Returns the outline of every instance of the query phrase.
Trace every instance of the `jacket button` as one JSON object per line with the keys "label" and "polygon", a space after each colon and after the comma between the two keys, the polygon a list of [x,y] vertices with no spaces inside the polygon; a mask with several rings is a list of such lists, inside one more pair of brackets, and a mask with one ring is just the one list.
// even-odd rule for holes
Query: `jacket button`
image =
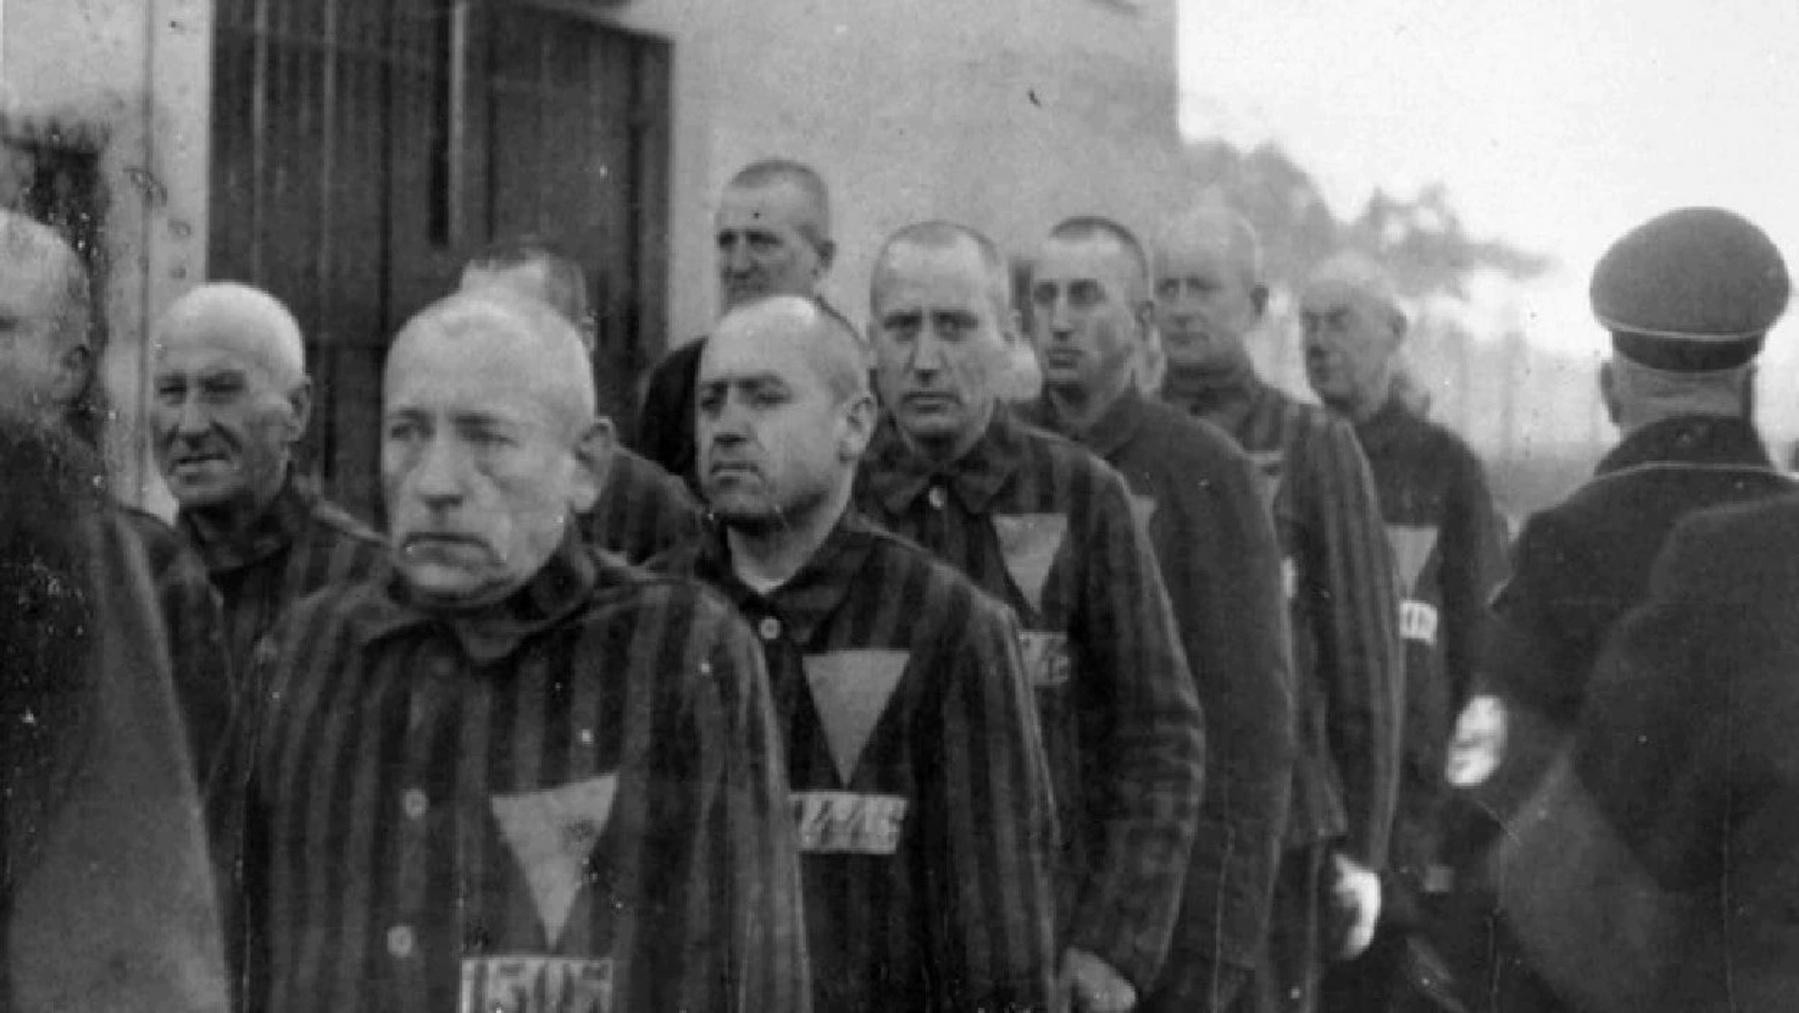
{"label": "jacket button", "polygon": [[781,636],[782,628],[781,623],[773,617],[763,617],[757,629],[762,639],[771,642],[776,640]]}
{"label": "jacket button", "polygon": [[945,489],[941,486],[934,485],[929,490],[927,496],[928,502],[933,508],[941,510],[945,505],[947,497]]}
{"label": "jacket button", "polygon": [[412,955],[415,945],[414,933],[408,925],[396,925],[388,930],[386,939],[388,951],[393,957],[403,959]]}

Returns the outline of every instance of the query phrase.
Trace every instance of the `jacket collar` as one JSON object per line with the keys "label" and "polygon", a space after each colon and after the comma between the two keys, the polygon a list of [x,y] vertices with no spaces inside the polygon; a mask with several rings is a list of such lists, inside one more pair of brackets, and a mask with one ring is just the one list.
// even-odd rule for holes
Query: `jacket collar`
{"label": "jacket collar", "polygon": [[557,624],[588,602],[600,579],[600,564],[579,538],[578,527],[571,517],[561,543],[545,563],[523,586],[501,601],[469,610],[456,610],[420,601],[395,568],[385,580],[363,584],[354,592],[364,598],[357,606],[350,634],[358,646],[365,646],[404,631],[427,625],[440,625],[455,637],[469,658],[478,664],[490,664],[511,655],[525,639]]}
{"label": "jacket collar", "polygon": [[1639,465],[1654,463],[1719,464],[1771,468],[1772,461],[1752,423],[1739,417],[1693,415],[1669,418],[1644,426],[1626,437],[1602,459],[1596,469],[1596,475],[1604,475]]}
{"label": "jacket collar", "polygon": [[242,531],[230,537],[215,539],[205,539],[191,516],[185,512],[177,513],[176,526],[201,558],[209,573],[216,574],[239,570],[259,562],[285,549],[298,539],[310,521],[321,496],[310,480],[291,471],[267,507]]}
{"label": "jacket collar", "polygon": [[982,436],[961,458],[941,466],[913,452],[890,419],[882,424],[869,451],[866,474],[869,490],[888,512],[896,514],[903,513],[936,482],[947,486],[970,514],[983,514],[1023,461],[1025,440],[1021,425],[1004,405],[996,405],[991,421]]}
{"label": "jacket collar", "polygon": [[1416,415],[1406,408],[1402,400],[1395,396],[1389,396],[1385,403],[1373,414],[1353,426],[1359,442],[1366,453],[1376,453],[1404,435],[1409,425],[1417,420]]}
{"label": "jacket collar", "polygon": [[1181,369],[1171,365],[1163,388],[1163,401],[1191,415],[1199,416],[1235,434],[1266,394],[1268,387],[1255,372],[1252,363],[1246,359],[1227,372],[1219,373]]}
{"label": "jacket collar", "polygon": [[1134,387],[1126,387],[1085,433],[1076,433],[1063,425],[1046,394],[1020,410],[1019,417],[1023,421],[1077,441],[1102,458],[1109,458],[1134,438],[1142,426],[1145,418],[1145,402],[1142,394]]}
{"label": "jacket collar", "polygon": [[877,540],[883,537],[875,527],[852,508],[846,510],[814,555],[788,580],[767,594],[760,594],[739,579],[732,568],[723,525],[711,524],[701,543],[695,564],[695,575],[723,591],[736,607],[747,612],[753,608],[776,613],[796,643],[807,645],[820,626],[842,605],[857,584]]}

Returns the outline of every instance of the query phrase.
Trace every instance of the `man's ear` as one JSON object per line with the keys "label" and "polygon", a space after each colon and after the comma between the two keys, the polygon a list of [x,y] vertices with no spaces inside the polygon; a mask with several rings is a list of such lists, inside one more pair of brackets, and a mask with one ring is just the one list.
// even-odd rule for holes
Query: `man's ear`
{"label": "man's ear", "polygon": [[1251,288],[1249,295],[1254,314],[1254,322],[1259,324],[1265,314],[1269,298],[1269,288],[1264,284],[1257,284]]}
{"label": "man's ear", "polygon": [[1598,385],[1601,398],[1609,419],[1614,426],[1621,426],[1622,407],[1617,390],[1617,381],[1612,362],[1606,361],[1601,364],[1598,374]]}
{"label": "man's ear", "polygon": [[579,435],[573,448],[576,469],[570,499],[570,507],[578,514],[584,514],[592,510],[608,477],[615,447],[616,436],[613,424],[609,418],[601,416]]}
{"label": "man's ear", "polygon": [[290,444],[298,442],[307,430],[313,403],[310,378],[303,378],[286,396],[290,410],[290,416],[287,423],[287,437]]}
{"label": "man's ear", "polygon": [[864,391],[853,396],[844,407],[843,426],[838,445],[839,460],[853,462],[861,458],[872,439],[878,420],[878,409],[875,399],[871,393]]}

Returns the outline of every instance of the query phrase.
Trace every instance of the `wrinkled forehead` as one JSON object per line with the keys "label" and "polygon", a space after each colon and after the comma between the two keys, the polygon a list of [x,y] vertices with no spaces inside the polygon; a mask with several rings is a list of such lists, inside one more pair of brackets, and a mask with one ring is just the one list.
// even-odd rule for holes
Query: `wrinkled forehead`
{"label": "wrinkled forehead", "polygon": [[874,303],[878,313],[906,309],[972,309],[986,317],[992,310],[989,289],[995,284],[976,244],[968,239],[946,245],[900,243],[889,247],[876,269],[874,281]]}
{"label": "wrinkled forehead", "polygon": [[1162,242],[1154,252],[1152,269],[1157,278],[1239,279],[1247,281],[1251,268],[1246,254],[1233,242],[1229,232],[1221,230],[1187,230]]}
{"label": "wrinkled forehead", "polygon": [[1032,280],[1098,281],[1115,291],[1122,290],[1135,280],[1135,268],[1129,251],[1114,238],[1103,234],[1077,238],[1051,238],[1041,248],[1037,263],[1032,270]]}
{"label": "wrinkled forehead", "polygon": [[280,380],[284,371],[276,339],[255,320],[225,315],[200,315],[167,322],[158,332],[154,345],[155,370],[162,374],[193,374],[226,370],[239,371],[271,383]]}
{"label": "wrinkled forehead", "polygon": [[546,342],[518,321],[498,313],[463,314],[453,320],[418,320],[410,324],[396,340],[384,374],[384,400],[386,411],[408,410],[491,416],[519,420],[543,420],[579,410],[579,379],[564,374],[574,362],[567,356],[551,355]]}
{"label": "wrinkled forehead", "polygon": [[819,212],[803,189],[790,181],[779,179],[749,186],[728,186],[721,195],[715,223],[719,230],[761,228],[776,230],[817,230],[821,226]]}

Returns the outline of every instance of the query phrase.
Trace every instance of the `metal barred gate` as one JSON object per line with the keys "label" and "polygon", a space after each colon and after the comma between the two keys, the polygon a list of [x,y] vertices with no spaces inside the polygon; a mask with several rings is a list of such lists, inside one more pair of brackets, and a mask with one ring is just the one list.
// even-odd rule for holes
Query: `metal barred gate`
{"label": "metal barred gate", "polygon": [[452,288],[465,258],[494,239],[528,233],[548,238],[578,257],[587,271],[599,328],[596,370],[603,410],[628,420],[633,377],[664,347],[671,57],[667,44],[515,0],[219,0],[215,46],[210,197],[209,275],[256,284],[288,302],[305,330],[316,397],[304,457],[335,498],[363,517],[377,519],[380,372],[391,334],[412,313]]}

